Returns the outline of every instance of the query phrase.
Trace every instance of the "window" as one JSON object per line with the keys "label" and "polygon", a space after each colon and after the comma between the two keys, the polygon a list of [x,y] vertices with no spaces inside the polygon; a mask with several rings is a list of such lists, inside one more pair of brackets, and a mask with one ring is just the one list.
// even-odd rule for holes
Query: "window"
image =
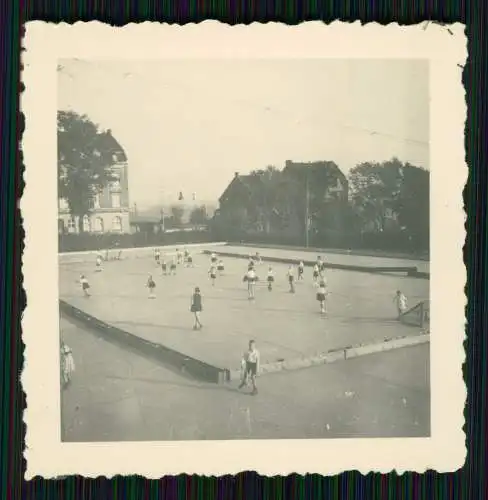
{"label": "window", "polygon": [[112,160],[115,164],[116,163],[119,161],[118,155],[115,153],[113,153],[112,156]]}
{"label": "window", "polygon": [[112,208],[120,208],[120,194],[116,193],[111,193],[111,204]]}
{"label": "window", "polygon": [[93,208],[95,209],[99,209],[100,207],[100,195],[101,194],[97,193],[93,196]]}
{"label": "window", "polygon": [[69,208],[69,206],[67,200],[64,198],[60,198],[59,201],[59,209],[62,210],[68,210]]}
{"label": "window", "polygon": [[104,223],[102,218],[101,217],[97,217],[94,222],[94,226],[95,232],[102,233],[104,232]]}
{"label": "window", "polygon": [[118,191],[121,189],[121,185],[119,180],[115,180],[111,182],[110,183],[110,190],[113,191]]}
{"label": "window", "polygon": [[89,218],[88,215],[84,215],[83,218],[83,231],[86,232],[90,232],[91,230],[91,223]]}
{"label": "window", "polygon": [[65,225],[63,219],[58,219],[58,233],[60,234],[64,234],[65,230]]}
{"label": "window", "polygon": [[112,231],[115,232],[122,232],[122,221],[121,217],[117,216],[115,216],[112,221]]}
{"label": "window", "polygon": [[74,219],[75,218],[72,218],[68,219],[68,225],[67,223],[68,228],[68,232],[71,233],[77,232],[76,231],[76,223]]}

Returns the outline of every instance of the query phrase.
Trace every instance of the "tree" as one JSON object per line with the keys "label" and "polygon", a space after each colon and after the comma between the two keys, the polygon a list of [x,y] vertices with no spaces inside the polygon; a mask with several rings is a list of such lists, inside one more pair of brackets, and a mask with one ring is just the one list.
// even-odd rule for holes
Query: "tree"
{"label": "tree", "polygon": [[99,131],[98,126],[91,121],[87,116],[70,111],[58,111],[57,120],[58,155],[58,196],[66,200],[72,217],[78,217],[79,232],[83,232],[83,216],[90,212],[95,194],[100,191],[111,181],[115,179],[111,172],[112,160],[112,151],[106,147],[103,138],[104,134]]}
{"label": "tree", "polygon": [[394,208],[401,185],[403,164],[398,159],[394,158],[391,160],[383,163],[371,162],[362,163],[352,169],[349,175],[349,185],[352,204],[357,216],[363,221],[363,227],[369,227],[375,231],[383,231],[385,224],[385,208]]}
{"label": "tree", "polygon": [[428,248],[429,244],[430,226],[430,173],[425,169],[411,165],[407,163],[403,168],[403,178],[400,190],[397,197],[396,208],[399,222],[417,247],[424,248]]}
{"label": "tree", "polygon": [[202,225],[206,223],[207,221],[207,214],[206,207],[203,205],[199,207],[195,207],[192,211],[190,215],[190,223],[196,225]]}
{"label": "tree", "polygon": [[265,169],[253,170],[250,175],[256,179],[253,185],[252,197],[254,201],[254,212],[255,223],[260,227],[268,234],[271,229],[271,221],[273,217],[280,213],[279,192],[282,179],[282,173],[275,166],[269,166]]}
{"label": "tree", "polygon": [[408,163],[404,164],[395,158],[389,161],[381,163],[363,163],[350,170],[349,181],[353,210],[361,220],[363,228],[368,227],[376,231],[383,231],[385,227],[386,213],[388,209],[396,215],[398,226],[410,239],[414,239],[416,245],[424,248],[428,246],[429,236],[429,203],[430,175],[428,171],[422,168],[414,166]]}
{"label": "tree", "polygon": [[184,212],[183,208],[177,205],[172,205],[171,208],[172,217],[174,226],[178,226],[181,225]]}

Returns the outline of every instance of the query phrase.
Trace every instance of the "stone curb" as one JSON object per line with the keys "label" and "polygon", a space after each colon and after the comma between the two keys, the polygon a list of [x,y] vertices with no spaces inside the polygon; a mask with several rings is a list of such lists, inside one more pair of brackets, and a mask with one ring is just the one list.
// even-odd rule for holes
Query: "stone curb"
{"label": "stone curb", "polygon": [[[418,278],[425,278],[425,276],[420,276],[415,266],[359,266],[340,264],[326,263],[325,266],[328,269],[332,269],[376,274],[399,273]],[[261,257],[263,262],[272,262],[288,264],[295,264],[300,260],[296,258],[276,257],[270,257],[263,255]],[[231,252],[216,252],[218,256],[244,259],[248,259],[248,255]],[[303,260],[305,266],[312,267],[315,265],[315,261],[307,260]],[[203,248],[202,253],[207,255],[212,252]]]}
{"label": "stone curb", "polygon": [[[261,365],[260,376],[283,371],[292,371],[320,365],[332,363],[338,361],[343,361],[354,358],[401,348],[424,344],[430,342],[430,334],[419,334],[421,335],[387,338],[382,341],[369,344],[351,346],[334,350],[315,356],[286,360],[281,362],[269,363]],[[241,375],[240,370],[232,370],[229,372],[231,381],[240,379]]]}
{"label": "stone curb", "polygon": [[344,249],[334,248],[307,247],[303,246],[285,245],[278,245],[262,243],[254,243],[228,242],[227,246],[242,246],[252,248],[262,248],[284,250],[295,251],[301,251],[315,253],[319,253],[343,255],[349,255],[363,257],[372,257],[419,261],[429,262],[430,258],[424,255],[396,254],[388,254],[388,251],[383,254],[379,254],[372,252],[356,250],[349,251]]}
{"label": "stone curb", "polygon": [[143,338],[109,324],[60,299],[59,302],[59,309],[61,313],[79,321],[86,327],[96,331],[100,334],[107,340],[115,341],[121,345],[135,349],[139,353],[154,359],[164,364],[172,366],[183,373],[187,373],[200,380],[219,384],[224,383],[229,379],[228,370],[207,363],[165,346],[161,344],[149,341]]}
{"label": "stone curb", "polygon": [[[117,249],[123,251],[125,256],[130,255],[130,258],[135,258],[148,257],[157,248],[169,255],[172,255],[171,251],[175,250],[182,247],[193,248],[201,248],[202,253],[206,247],[225,246],[226,242],[216,242],[214,243],[202,243],[173,245],[148,247],[142,247],[120,248]],[[91,251],[58,253],[58,260],[59,264],[64,264],[81,263],[86,262],[87,257],[92,257],[98,253],[96,250],[89,250]],[[110,251],[115,251],[116,249],[110,249]]]}
{"label": "stone curb", "polygon": [[[157,248],[161,249],[174,249],[182,247],[186,247],[190,248],[195,247],[204,247],[223,246],[227,245],[227,242],[206,242],[202,243],[186,243],[154,246],[144,247],[121,247],[117,249],[113,248],[109,250],[121,250],[125,252],[129,252],[146,251],[148,252],[153,251]],[[86,250],[88,251],[64,252],[58,253],[58,257],[96,254],[98,252],[95,250]]]}

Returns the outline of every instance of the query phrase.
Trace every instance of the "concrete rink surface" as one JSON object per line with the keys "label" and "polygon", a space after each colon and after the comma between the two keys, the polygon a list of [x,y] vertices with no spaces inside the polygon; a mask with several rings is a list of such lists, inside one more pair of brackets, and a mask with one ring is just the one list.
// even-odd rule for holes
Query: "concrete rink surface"
{"label": "concrete rink surface", "polygon": [[[385,338],[419,334],[419,329],[397,323],[393,298],[398,288],[406,294],[410,307],[429,297],[429,281],[397,275],[381,275],[339,270],[326,270],[329,287],[328,315],[324,317],[320,313],[310,268],[305,268],[305,281],[297,283],[295,294],[289,294],[285,275],[288,265],[272,263],[276,281],[272,292],[267,291],[265,282],[268,264],[264,263],[256,268],[261,281],[257,284],[256,301],[248,301],[246,284],[241,281],[248,265],[244,259],[224,259],[225,271],[213,288],[208,277],[209,256],[194,252],[195,268],[178,267],[176,276],[163,276],[151,257],[128,259],[104,263],[103,272],[95,273],[95,256],[88,256],[87,261],[60,265],[59,285],[61,298],[92,315],[118,327],[151,341],[156,342],[219,367],[233,370],[239,367],[241,356],[251,338],[256,340],[262,364],[317,355],[332,349],[380,341]],[[201,287],[203,298],[202,331],[192,331],[192,316],[189,310],[191,293],[195,286]],[[90,282],[92,296],[88,299],[84,298],[77,280],[83,272]],[[155,300],[148,299],[148,291],[145,285],[150,272],[157,284]],[[262,255],[280,255],[295,256],[296,251],[258,249]],[[235,251],[234,247],[217,247],[225,251]],[[391,259],[381,259],[384,265],[389,265]],[[247,253],[256,249],[240,249]],[[356,256],[336,256],[350,259]]]}
{"label": "concrete rink surface", "polygon": [[405,348],[327,365],[290,372],[282,372],[258,378],[259,395],[251,396],[246,390],[238,391],[237,384],[219,385],[195,381],[117,345],[107,342],[95,334],[62,317],[60,325],[63,337],[73,350],[76,368],[72,382],[61,394],[61,425],[63,441],[74,442],[243,439],[405,437],[425,437],[430,435],[429,345]]}

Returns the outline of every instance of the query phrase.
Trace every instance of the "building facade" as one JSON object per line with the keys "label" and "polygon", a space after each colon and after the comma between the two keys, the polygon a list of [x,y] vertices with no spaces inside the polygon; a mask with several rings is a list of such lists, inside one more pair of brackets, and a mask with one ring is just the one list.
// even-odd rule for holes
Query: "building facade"
{"label": "building facade", "polygon": [[[118,142],[114,138],[109,130],[104,135],[104,147],[110,150],[113,162],[111,169],[115,179],[100,191],[95,194],[91,202],[92,207],[90,211],[83,216],[83,233],[116,233],[121,234],[130,232],[129,208],[128,164],[125,152]],[[68,204],[65,199],[59,198],[58,203],[58,233],[63,234],[73,234],[79,232],[78,216],[72,217],[70,213]]]}

